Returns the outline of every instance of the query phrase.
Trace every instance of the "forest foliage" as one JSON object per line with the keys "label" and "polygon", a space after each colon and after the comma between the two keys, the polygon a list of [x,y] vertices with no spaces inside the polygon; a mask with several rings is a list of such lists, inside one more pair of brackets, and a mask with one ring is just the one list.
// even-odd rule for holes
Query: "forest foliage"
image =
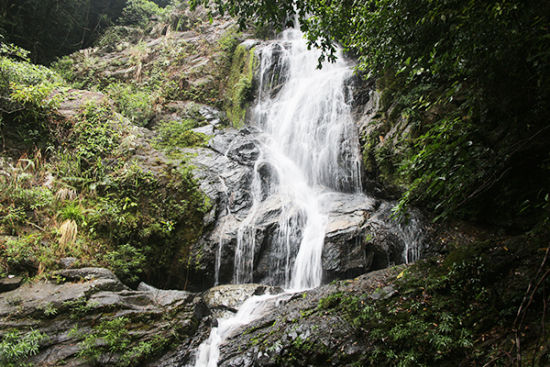
{"label": "forest foliage", "polygon": [[358,60],[357,71],[365,78],[376,78],[392,108],[394,118],[406,118],[414,128],[408,140],[406,153],[394,160],[396,174],[408,184],[409,190],[402,196],[400,209],[410,202],[420,203],[445,216],[452,214],[481,219],[493,216],[502,221],[519,214],[533,218],[548,217],[548,192],[550,172],[550,157],[547,143],[550,139],[548,117],[550,110],[550,4],[532,1],[508,0],[473,1],[393,0],[349,1],[312,0],[265,2],[222,0],[191,0],[192,5],[209,7],[212,13],[228,13],[237,17],[242,27],[253,25],[263,27],[268,22],[279,28],[292,24],[296,18],[311,44],[324,50],[319,62],[335,59],[337,43]]}
{"label": "forest foliage", "polygon": [[[148,33],[152,19],[166,15],[169,1],[123,0],[26,0],[14,2],[0,0],[0,146],[7,157],[0,159],[0,230],[5,236],[0,244],[0,277],[10,274],[38,276],[61,266],[59,258],[75,257],[79,266],[109,266],[122,281],[133,286],[142,279],[160,287],[187,287],[187,279],[179,276],[193,267],[190,247],[204,231],[203,217],[211,208],[182,153],[185,148],[204,145],[209,137],[192,130],[203,124],[202,117],[157,122],[152,141],[133,133],[139,127],[151,127],[156,105],[172,100],[192,100],[232,108],[236,122],[244,119],[246,103],[252,94],[254,54],[238,45],[242,37],[232,30],[220,41],[217,83],[228,73],[229,83],[218,88],[188,89],[161,65],[181,66],[187,53],[197,52],[197,44],[173,46],[168,43],[141,81],[100,80],[98,63],[91,63],[84,76],[73,73],[77,61],[68,57],[56,63],[61,75],[30,60],[46,63],[63,54],[94,44],[106,50],[117,45],[129,25]],[[466,1],[452,0],[378,0],[374,1],[290,0],[271,1],[191,0],[194,5],[214,6],[211,10],[236,16],[242,27],[289,26],[297,17],[311,44],[324,50],[320,62],[334,60],[337,43],[357,61],[358,76],[375,79],[382,94],[381,106],[390,125],[406,119],[413,128],[405,143],[407,148],[391,159],[394,175],[408,187],[396,209],[406,208],[409,203],[421,204],[446,217],[455,215],[512,225],[524,229],[538,221],[541,229],[549,224],[550,198],[549,106],[550,96],[550,4],[513,0]],[[374,342],[363,356],[379,364],[388,361],[431,364],[469,352],[469,361],[500,357],[509,352],[501,346],[512,345],[510,323],[518,330],[528,330],[534,361],[540,342],[544,342],[547,321],[532,320],[524,329],[516,324],[527,284],[533,278],[543,285],[548,273],[539,278],[537,259],[548,238],[548,231],[521,237],[513,243],[487,242],[476,252],[438,263],[423,272],[422,268],[399,286],[400,296],[364,308],[364,299],[336,295],[320,303],[318,312],[339,312],[359,332],[369,329]],[[131,341],[125,318],[98,324],[83,340],[80,356],[94,361],[111,347],[121,354]],[[35,332],[24,336],[14,331],[3,337],[0,348],[11,351],[0,358],[6,365],[15,365],[36,352],[43,335]],[[83,104],[72,122],[59,121],[54,109],[61,99],[80,98],[70,94],[68,88],[100,89],[111,100]],[[128,62],[140,69],[148,50],[145,44],[137,40]],[[474,336],[494,337],[498,347],[478,353]],[[148,354],[162,342],[141,343],[129,352],[133,359]],[[152,156],[153,168],[162,163],[160,172],[134,158],[134,140],[142,156]],[[531,299],[546,299],[545,287],[534,288]],[[160,153],[179,163],[176,167],[160,159]],[[26,47],[30,53],[10,42]]]}
{"label": "forest foliage", "polygon": [[16,1],[2,0],[0,4],[0,35],[4,35],[5,41],[15,44],[31,52],[31,58],[34,62],[43,63],[48,63],[53,61],[58,57],[90,46],[112,25],[144,24],[153,16],[161,11],[161,7],[167,6],[170,2],[166,0],[149,1],[145,0],[20,0]]}

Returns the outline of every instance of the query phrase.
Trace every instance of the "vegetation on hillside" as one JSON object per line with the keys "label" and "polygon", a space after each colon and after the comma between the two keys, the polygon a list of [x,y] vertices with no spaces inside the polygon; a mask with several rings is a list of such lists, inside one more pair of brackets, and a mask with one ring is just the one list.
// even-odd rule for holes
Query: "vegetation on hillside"
{"label": "vegetation on hillside", "polygon": [[[301,311],[300,320],[287,321],[279,319],[267,330],[250,340],[251,344],[273,356],[279,365],[310,365],[315,364],[365,366],[547,366],[550,361],[550,345],[547,333],[549,323],[546,314],[550,250],[544,248],[550,236],[547,228],[539,228],[536,232],[508,239],[495,237],[451,248],[448,256],[423,260],[411,266],[396,270],[390,285],[383,284],[373,292],[356,292],[345,288],[347,284],[353,284],[356,280],[337,282],[340,290],[322,298],[315,307]],[[281,332],[297,321],[297,325],[306,325],[313,320],[326,321],[326,317],[341,319],[350,327],[350,332],[335,344],[331,338],[305,328],[299,329],[298,336],[281,344]],[[346,354],[345,349],[354,345],[354,353]]]}
{"label": "vegetation on hillside", "polygon": [[40,63],[49,63],[58,57],[92,45],[108,28],[114,25],[135,25],[146,26],[152,16],[157,16],[163,13],[162,7],[168,6],[171,1],[163,0],[52,0],[22,0],[18,1],[0,1],[0,35],[4,36],[7,42],[16,44],[21,47],[30,51],[32,61]]}
{"label": "vegetation on hillside", "polygon": [[[166,160],[116,109],[128,113],[121,105],[112,106],[105,97],[96,93],[89,101],[77,91],[69,91],[66,81],[48,68],[31,64],[25,51],[13,45],[3,44],[0,60],[0,128],[3,156],[0,168],[0,277],[9,274],[38,275],[61,266],[59,258],[74,257],[80,265],[102,265],[111,268],[125,283],[134,284],[141,279],[163,286],[183,287],[186,279],[176,276],[188,265],[188,253],[190,246],[202,232],[202,217],[209,205],[192,176],[190,167],[184,163],[176,165]],[[62,101],[77,101],[74,118],[68,120],[55,112]],[[162,150],[199,144],[205,138],[198,136],[199,140],[165,141]],[[138,148],[151,160],[144,161],[133,155]],[[134,122],[139,125],[145,117],[137,115]],[[131,108],[136,115],[140,110]]]}
{"label": "vegetation on hillside", "polygon": [[[550,4],[516,0],[465,1],[403,0],[337,1],[329,0],[277,1],[191,0],[193,6],[214,4],[214,10],[236,16],[242,28],[255,25],[258,31],[290,24],[296,14],[312,45],[325,50],[320,61],[333,60],[336,43],[358,60],[357,71],[364,79],[374,80],[381,95],[376,134],[363,138],[366,166],[385,183],[405,186],[397,212],[414,203],[433,210],[438,218],[459,217],[507,226],[523,233],[451,249],[447,258],[434,258],[409,268],[395,285],[399,296],[373,301],[365,297],[336,294],[324,299],[314,312],[341,314],[364,341],[364,352],[358,364],[369,365],[486,365],[511,363],[542,366],[549,363],[547,307],[549,282],[548,227],[550,223]],[[245,121],[247,104],[253,93],[254,51],[238,45],[243,35],[228,27],[219,40],[199,44],[165,36],[162,43],[147,43],[149,35],[203,29],[209,18],[188,19],[180,2],[136,0],[96,1],[26,1],[0,3],[0,277],[17,274],[33,277],[64,266],[59,259],[74,257],[78,266],[107,266],[129,286],[143,279],[159,287],[186,287],[185,273],[193,266],[190,249],[204,231],[203,216],[211,206],[193,178],[184,149],[208,143],[208,136],[192,130],[206,123],[199,111],[201,103],[225,109],[234,127]],[[82,343],[81,357],[94,361],[110,349],[122,353],[130,341],[127,319],[122,318],[98,324]],[[0,357],[6,365],[17,365],[35,352],[44,335],[37,332],[22,336],[15,331],[3,336],[0,348],[10,352]],[[282,364],[296,364],[296,354],[307,355],[316,347],[300,340],[279,356]],[[144,358],[163,343],[155,340],[127,353],[133,358]],[[59,59],[49,68],[31,63],[31,59],[43,63],[91,44],[96,48]],[[72,118],[61,117],[57,110],[62,102],[79,101]],[[383,135],[392,129],[406,131],[397,142],[384,143]],[[188,59],[198,54],[215,61],[187,68]],[[171,107],[178,113],[185,107],[180,119],[165,119]],[[89,98],[70,88],[93,90]]]}
{"label": "vegetation on hillside", "polygon": [[[243,77],[250,85],[251,67],[241,70],[241,59],[232,57],[242,36],[232,27],[222,27],[218,37],[198,44],[187,42],[183,36],[185,30],[200,35],[210,26],[205,12],[189,13],[187,5],[174,2],[164,9],[147,0],[129,0],[114,24],[96,40],[96,48],[61,58],[49,68],[31,63],[29,52],[4,41],[0,43],[0,129],[2,154],[0,184],[0,276],[19,274],[33,277],[63,266],[58,260],[69,256],[77,259],[75,266],[101,265],[110,268],[127,284],[134,285],[141,279],[160,287],[184,288],[188,286],[186,276],[195,263],[189,251],[204,230],[202,218],[211,205],[198,189],[184,149],[207,144],[209,137],[193,130],[207,123],[199,111],[203,104],[238,109],[239,113],[235,123],[242,123],[244,105],[250,94],[241,87]],[[203,62],[196,67],[186,64],[198,54]],[[57,113],[57,108],[73,110],[68,118]],[[223,76],[233,74],[230,82]],[[145,126],[154,130],[141,130]],[[76,91],[71,88],[93,92]]]}

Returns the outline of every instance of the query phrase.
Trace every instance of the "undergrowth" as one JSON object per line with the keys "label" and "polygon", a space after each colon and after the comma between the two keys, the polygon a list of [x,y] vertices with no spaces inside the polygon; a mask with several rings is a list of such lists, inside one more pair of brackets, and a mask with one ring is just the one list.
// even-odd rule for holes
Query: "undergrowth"
{"label": "undergrowth", "polygon": [[[47,69],[3,56],[0,60],[2,103],[2,134],[4,150],[14,152],[14,157],[0,159],[0,275],[17,274],[33,277],[60,267],[59,258],[76,257],[80,265],[103,266],[110,268],[125,282],[133,286],[143,279],[160,286],[182,287],[185,281],[169,274],[180,272],[188,263],[187,258],[190,245],[197,240],[202,231],[202,217],[209,207],[207,199],[199,190],[188,165],[183,161],[178,168],[167,161],[157,168],[151,168],[151,163],[140,164],[133,156],[132,143],[136,138],[128,121],[116,113],[108,102],[89,102],[84,104],[71,122],[57,122],[55,90],[63,85],[58,76]],[[149,96],[125,84],[113,84],[110,89],[117,108],[137,124],[147,119],[151,106]],[[161,126],[159,142],[163,150],[199,145],[206,141],[205,136],[167,124]],[[151,147],[143,147],[153,154],[159,154]],[[145,96],[143,100],[135,99],[136,95]],[[9,149],[16,145],[19,151]],[[14,47],[14,52],[24,52]]]}
{"label": "undergrowth", "polygon": [[399,295],[375,301],[367,296],[342,292],[333,294],[321,300],[317,312],[335,312],[341,314],[355,330],[356,337],[364,343],[361,364],[376,366],[438,366],[505,365],[546,366],[550,359],[550,346],[545,331],[548,326],[546,311],[547,295],[550,281],[547,277],[550,264],[548,257],[548,231],[544,227],[526,235],[508,240],[492,240],[454,249],[445,259],[436,258],[423,261],[403,271],[395,285]]}

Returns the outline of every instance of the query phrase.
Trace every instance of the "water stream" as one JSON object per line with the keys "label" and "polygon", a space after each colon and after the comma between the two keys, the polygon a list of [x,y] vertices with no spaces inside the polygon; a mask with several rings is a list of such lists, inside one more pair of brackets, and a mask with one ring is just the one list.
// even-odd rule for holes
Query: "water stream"
{"label": "water stream", "polygon": [[[268,200],[279,200],[282,205],[273,246],[280,256],[270,267],[268,277],[272,284],[285,287],[286,294],[319,286],[322,279],[322,251],[328,217],[323,210],[326,193],[335,191],[352,193],[361,191],[359,143],[351,115],[351,94],[345,83],[353,75],[350,66],[340,54],[335,63],[324,65],[322,69],[317,69],[318,51],[309,50],[301,32],[294,29],[288,29],[276,40],[259,46],[257,51],[260,61],[258,95],[252,118],[259,130],[260,155],[255,164],[251,190],[253,201],[251,209],[238,231],[234,267],[233,283],[240,284],[254,282],[254,255],[256,244],[256,224],[259,208]],[[233,317],[218,320],[218,326],[212,329],[210,337],[198,349],[195,367],[217,367],[220,345],[232,332],[258,318],[281,296],[263,295],[250,297]]]}

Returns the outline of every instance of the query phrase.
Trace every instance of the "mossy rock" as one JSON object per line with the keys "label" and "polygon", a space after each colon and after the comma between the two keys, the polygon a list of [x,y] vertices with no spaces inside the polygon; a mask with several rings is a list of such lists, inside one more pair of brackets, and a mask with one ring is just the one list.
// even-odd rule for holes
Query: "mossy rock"
{"label": "mossy rock", "polygon": [[247,109],[253,96],[254,87],[254,71],[257,65],[257,58],[255,54],[255,47],[249,48],[242,44],[236,47],[233,57],[231,69],[225,91],[224,107],[228,117],[231,122],[232,126],[237,128],[242,127],[245,121]]}

